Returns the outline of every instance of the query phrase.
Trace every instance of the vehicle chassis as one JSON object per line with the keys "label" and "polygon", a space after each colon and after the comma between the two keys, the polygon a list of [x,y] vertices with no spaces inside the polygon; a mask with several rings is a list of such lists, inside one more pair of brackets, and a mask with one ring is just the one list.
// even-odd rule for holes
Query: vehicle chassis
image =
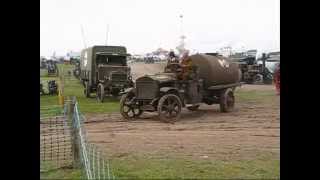
{"label": "vehicle chassis", "polygon": [[[124,118],[128,119],[135,118],[139,117],[144,111],[151,112],[157,111],[160,121],[172,123],[180,119],[181,113],[182,108],[186,108],[191,111],[194,111],[198,109],[201,102],[209,105],[216,104],[220,104],[220,112],[229,112],[233,110],[235,101],[234,95],[234,91],[237,86],[241,86],[241,83],[236,83],[219,85],[211,86],[205,89],[203,87],[203,82],[200,78],[200,80],[175,81],[175,85],[172,87],[161,87],[158,94],[156,98],[150,99],[140,99],[136,97],[137,90],[134,88],[127,89],[123,95],[120,102],[120,112]],[[190,95],[190,87],[193,92]],[[194,87],[198,89],[198,91],[194,91]]]}

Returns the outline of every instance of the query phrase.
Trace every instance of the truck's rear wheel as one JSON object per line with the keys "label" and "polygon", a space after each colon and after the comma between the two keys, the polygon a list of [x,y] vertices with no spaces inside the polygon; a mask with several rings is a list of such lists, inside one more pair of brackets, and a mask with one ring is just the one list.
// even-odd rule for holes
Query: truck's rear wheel
{"label": "truck's rear wheel", "polygon": [[134,93],[130,92],[126,94],[125,94],[121,97],[120,104],[120,112],[122,116],[126,119],[130,119],[139,117],[143,112],[143,111],[136,107],[132,104],[130,104],[130,102],[134,97]]}
{"label": "truck's rear wheel", "polygon": [[181,114],[182,104],[179,97],[173,94],[168,94],[161,97],[158,103],[158,109],[159,119],[164,122],[168,122],[172,123],[178,120],[179,120]]}
{"label": "truck's rear wheel", "polygon": [[256,74],[253,78],[253,84],[262,84],[263,82],[263,76],[260,74]]}
{"label": "truck's rear wheel", "polygon": [[104,88],[103,84],[99,83],[97,88],[96,95],[98,102],[101,102],[101,104],[104,100],[105,95]]}
{"label": "truck's rear wheel", "polygon": [[85,85],[84,89],[84,93],[85,97],[90,98],[90,93],[91,93],[89,85],[87,81],[85,82],[84,83],[84,87]]}
{"label": "truck's rear wheel", "polygon": [[234,108],[235,100],[233,90],[230,88],[227,89],[221,92],[220,99],[220,111],[223,112],[229,112],[233,110]]}

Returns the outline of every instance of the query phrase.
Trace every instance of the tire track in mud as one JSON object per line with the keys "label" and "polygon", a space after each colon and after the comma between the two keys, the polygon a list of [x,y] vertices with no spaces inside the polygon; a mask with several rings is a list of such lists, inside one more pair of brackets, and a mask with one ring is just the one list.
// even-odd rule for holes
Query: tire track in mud
{"label": "tire track in mud", "polygon": [[[175,156],[191,158],[199,158],[205,155],[210,159],[240,159],[253,157],[260,153],[271,153],[278,157],[280,146],[280,121],[279,117],[280,113],[278,108],[271,105],[265,105],[257,104],[258,108],[256,110],[254,104],[250,104],[251,108],[246,109],[247,104],[240,104],[237,108],[235,112],[227,113],[220,113],[218,107],[210,106],[203,106],[198,112],[190,112],[184,109],[181,120],[173,124],[162,123],[158,119],[156,113],[146,113],[141,118],[128,121],[124,120],[120,114],[116,113],[97,115],[91,115],[87,116],[86,128],[89,136],[89,140],[106,149],[111,156],[120,156],[122,154],[130,155],[139,152],[151,157],[160,157],[167,154],[174,154]],[[242,111],[243,107],[247,111]]]}

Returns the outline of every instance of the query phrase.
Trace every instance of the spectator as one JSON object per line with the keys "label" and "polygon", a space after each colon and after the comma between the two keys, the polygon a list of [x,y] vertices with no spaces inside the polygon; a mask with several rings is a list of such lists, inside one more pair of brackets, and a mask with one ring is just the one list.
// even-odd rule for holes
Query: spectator
{"label": "spectator", "polygon": [[276,66],[274,73],[274,79],[273,77],[275,85],[277,93],[277,95],[280,95],[280,64],[279,62]]}

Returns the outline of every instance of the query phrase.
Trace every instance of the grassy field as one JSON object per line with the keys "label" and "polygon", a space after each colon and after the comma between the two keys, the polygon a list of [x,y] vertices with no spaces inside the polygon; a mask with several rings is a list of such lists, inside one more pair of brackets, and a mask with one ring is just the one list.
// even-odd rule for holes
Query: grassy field
{"label": "grassy field", "polygon": [[[153,159],[143,156],[131,156],[119,157],[111,159],[111,164],[114,174],[118,178],[141,179],[155,178],[178,179],[190,178],[195,179],[229,179],[233,178],[252,179],[280,179],[280,160],[268,155],[263,154],[255,159],[248,160],[230,161],[195,160],[178,158],[169,155],[161,159]],[[65,96],[76,96],[79,104],[80,110],[83,114],[92,113],[98,113],[119,112],[119,102],[117,99],[107,98],[106,102],[102,103],[98,103],[95,98],[85,98],[83,94],[83,85],[72,76],[66,78],[65,87]],[[275,96],[275,91],[258,91],[254,90],[246,91],[238,89],[235,94],[238,103],[255,101],[263,103],[274,100]],[[80,171],[69,169],[61,169],[59,170],[41,173],[41,179],[80,179],[81,177]],[[40,103],[42,107],[53,105],[58,105],[58,97],[45,95],[40,97]],[[56,77],[47,77],[46,72],[42,71],[40,80],[44,82],[53,79],[59,79]],[[69,65],[59,65],[59,69],[63,68],[65,72],[72,70],[73,66]]]}
{"label": "grassy field", "polygon": [[69,169],[65,168],[66,169],[61,169],[49,171],[48,172],[40,173],[40,179],[52,179],[50,180],[57,179],[84,179],[83,175],[80,171],[80,170]]}
{"label": "grassy field", "polygon": [[272,101],[276,98],[275,93],[275,91],[271,90],[249,90],[251,91],[245,90],[237,89],[235,93],[235,97],[238,103],[239,102],[257,102],[264,103]]}
{"label": "grassy field", "polygon": [[158,178],[171,179],[182,179],[186,178],[197,179],[232,179],[236,178],[241,179],[276,179],[280,177],[280,160],[274,160],[268,156],[265,155],[252,160],[232,161],[224,161],[200,160],[181,159],[173,157],[169,157],[166,159],[149,159],[146,157],[133,157],[117,158],[111,163],[116,176],[120,178],[139,179],[154,179]]}
{"label": "grassy field", "polygon": [[[72,74],[70,77],[66,75],[65,81],[64,95],[65,97],[72,96],[76,96],[77,100],[79,104],[80,111],[85,114],[88,113],[97,113],[118,112],[119,110],[119,100],[111,97],[108,97],[104,100],[107,102],[102,103],[98,103],[96,99],[95,100],[95,95],[93,92],[92,97],[93,98],[86,98],[84,95],[83,90],[83,86],[78,79],[76,79]],[[40,104],[43,108],[43,106],[58,105],[59,101],[58,100],[58,96],[54,96],[44,95],[45,96],[40,96]],[[40,81],[43,82],[44,88],[44,89],[47,93],[47,83],[45,83],[49,80],[57,80],[57,83],[59,78],[57,77],[48,77],[46,73],[42,72],[40,77]],[[67,71],[72,71],[73,67],[72,65],[58,65],[60,72],[64,71],[67,75]]]}
{"label": "grassy field", "polygon": [[[272,157],[268,155],[263,155],[251,160],[229,161],[197,160],[183,159],[169,156],[165,159],[152,159],[142,156],[129,156],[117,158],[111,160],[112,169],[114,174],[117,179],[172,179],[235,179],[233,178],[242,179],[280,179],[280,160],[276,159],[272,159]],[[81,179],[83,176],[79,170],[65,169],[58,170],[42,173],[41,174],[42,179]]]}

